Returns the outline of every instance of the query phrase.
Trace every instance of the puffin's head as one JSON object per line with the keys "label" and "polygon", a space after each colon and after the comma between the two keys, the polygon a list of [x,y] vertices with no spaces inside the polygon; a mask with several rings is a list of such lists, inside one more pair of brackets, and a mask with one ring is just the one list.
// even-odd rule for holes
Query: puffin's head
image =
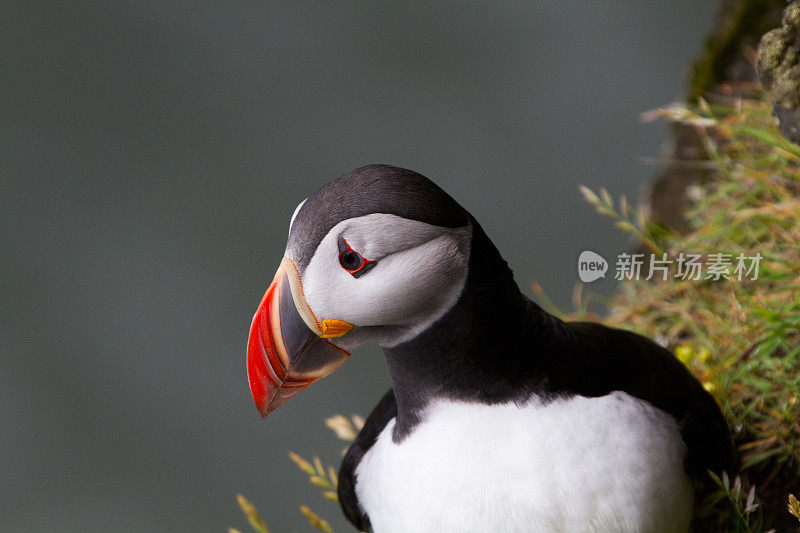
{"label": "puffin's head", "polygon": [[372,342],[388,348],[410,339],[431,326],[457,302],[467,278],[473,223],[470,215],[447,194],[427,178],[412,171],[384,165],[372,165],[357,169],[328,184],[298,206],[291,220],[285,256],[252,321],[247,352],[247,367],[251,393],[263,417],[313,382],[330,374],[348,358],[353,348]]}

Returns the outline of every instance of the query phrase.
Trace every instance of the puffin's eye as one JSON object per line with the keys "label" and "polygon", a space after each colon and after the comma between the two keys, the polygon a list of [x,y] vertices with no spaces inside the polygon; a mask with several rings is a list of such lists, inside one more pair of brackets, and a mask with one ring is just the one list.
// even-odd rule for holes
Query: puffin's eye
{"label": "puffin's eye", "polygon": [[338,243],[339,255],[338,257],[340,265],[353,276],[357,278],[369,271],[376,264],[375,261],[371,261],[363,258],[358,252],[354,251],[342,237],[338,237]]}
{"label": "puffin's eye", "polygon": [[358,253],[351,250],[348,250],[340,254],[339,261],[342,267],[347,270],[350,271],[356,270],[362,265],[363,259]]}

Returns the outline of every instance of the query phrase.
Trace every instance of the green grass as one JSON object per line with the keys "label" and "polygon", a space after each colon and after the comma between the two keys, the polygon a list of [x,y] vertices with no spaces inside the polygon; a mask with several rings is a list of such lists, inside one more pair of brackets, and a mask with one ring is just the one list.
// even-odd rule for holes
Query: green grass
{"label": "green grass", "polygon": [[[694,202],[687,213],[691,230],[681,235],[648,224],[641,215],[631,214],[623,198],[615,204],[608,193],[584,190],[584,196],[600,213],[613,219],[617,226],[636,235],[650,250],[676,260],[681,252],[700,254],[703,258],[716,253],[750,256],[762,255],[757,279],[684,280],[672,277],[666,281],[623,281],[608,303],[609,314],[602,320],[611,325],[631,329],[652,338],[662,339],[717,399],[730,425],[743,464],[742,480],[717,480],[735,510],[728,531],[761,531],[759,494],[789,502],[789,490],[798,486],[800,471],[800,147],[785,141],[775,127],[768,105],[762,100],[741,100],[734,108],[714,107],[701,100],[697,107],[675,107],[655,113],[663,118],[698,128],[705,140],[706,156],[716,169],[712,177],[692,190]],[[786,503],[778,507],[786,512]]]}

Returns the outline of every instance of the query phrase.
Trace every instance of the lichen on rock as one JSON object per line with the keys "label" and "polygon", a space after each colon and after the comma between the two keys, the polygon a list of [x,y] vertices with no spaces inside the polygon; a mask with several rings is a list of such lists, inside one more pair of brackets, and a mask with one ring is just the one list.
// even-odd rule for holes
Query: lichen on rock
{"label": "lichen on rock", "polygon": [[760,81],[765,90],[769,92],[772,100],[774,113],[778,119],[781,131],[792,142],[800,144],[800,1],[795,1],[785,9],[781,27],[769,31],[762,37],[758,52],[757,68]]}

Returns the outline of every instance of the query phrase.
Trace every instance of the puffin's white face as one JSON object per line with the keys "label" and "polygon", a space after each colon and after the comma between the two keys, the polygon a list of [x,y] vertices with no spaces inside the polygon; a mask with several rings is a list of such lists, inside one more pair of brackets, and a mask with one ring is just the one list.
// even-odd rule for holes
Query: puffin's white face
{"label": "puffin's white face", "polygon": [[[303,292],[308,306],[316,317],[330,317],[354,325],[354,330],[330,341],[348,351],[362,344],[374,342],[384,346],[392,346],[409,339],[426,329],[452,307],[459,297],[466,281],[470,249],[471,227],[447,228],[407,219],[394,215],[377,213],[345,220],[334,226],[320,242],[307,266],[299,272]],[[289,246],[285,254],[296,263]]]}

